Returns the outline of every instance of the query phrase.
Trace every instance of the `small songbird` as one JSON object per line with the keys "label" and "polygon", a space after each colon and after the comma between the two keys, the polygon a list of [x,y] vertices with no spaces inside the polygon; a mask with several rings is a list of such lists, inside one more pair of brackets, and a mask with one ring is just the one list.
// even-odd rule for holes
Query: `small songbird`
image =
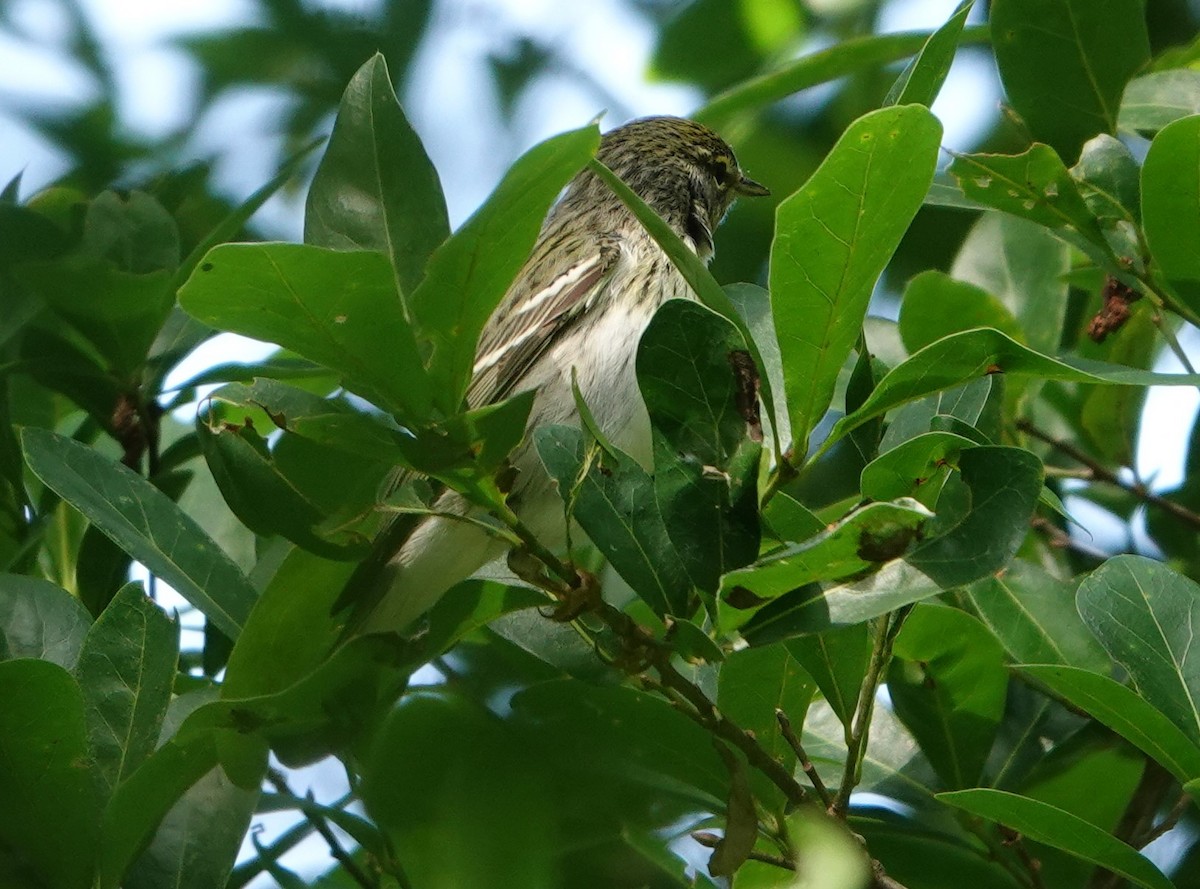
{"label": "small songbird", "polygon": [[[671,298],[696,298],[685,280],[624,203],[595,173],[586,170],[577,175],[545,221],[531,255],[481,334],[467,400],[473,409],[529,389],[538,390],[526,430],[545,424],[580,424],[572,390],[572,374],[597,423],[615,445],[645,463],[650,463],[650,422],[634,376],[638,341],[657,308]],[[677,235],[707,263],[714,253],[713,232],[737,197],[768,195],[768,189],[744,175],[730,147],[711,130],[693,121],[672,117],[651,117],[633,121],[604,135],[596,156],[668,223]],[[357,627],[358,632],[403,630],[429,609],[446,590],[504,552],[504,545],[472,522],[432,516],[423,518],[382,570],[374,605]],[[541,541],[551,548],[563,546],[566,531],[561,502],[527,437],[510,458],[519,473],[508,504]],[[465,516],[470,508],[460,496],[448,491],[437,500],[437,512]]]}

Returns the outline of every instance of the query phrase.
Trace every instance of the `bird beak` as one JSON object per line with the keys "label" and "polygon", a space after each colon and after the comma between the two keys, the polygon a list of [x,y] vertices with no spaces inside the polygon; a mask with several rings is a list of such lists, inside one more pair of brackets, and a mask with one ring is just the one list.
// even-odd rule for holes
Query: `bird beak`
{"label": "bird beak", "polygon": [[769,189],[755,180],[751,179],[743,174],[734,187],[734,191],[742,195],[749,196],[769,196],[771,193]]}

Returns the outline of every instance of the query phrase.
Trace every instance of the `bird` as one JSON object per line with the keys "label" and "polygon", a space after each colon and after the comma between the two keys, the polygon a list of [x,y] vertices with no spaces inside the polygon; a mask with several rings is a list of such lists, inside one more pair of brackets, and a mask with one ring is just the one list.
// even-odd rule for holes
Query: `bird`
{"label": "bird", "polygon": [[[567,529],[561,501],[532,447],[528,430],[545,424],[580,424],[572,387],[573,378],[602,432],[618,447],[645,465],[650,463],[651,437],[649,418],[636,382],[635,364],[638,342],[658,307],[668,300],[697,298],[680,273],[624,203],[592,169],[577,173],[548,214],[529,257],[480,334],[466,400],[469,409],[485,406],[531,389],[536,390],[523,441],[509,459],[518,472],[507,503],[541,543],[555,550],[565,545]],[[770,195],[767,188],[744,174],[730,145],[708,127],[684,117],[655,116],[633,120],[602,135],[596,157],[669,224],[676,235],[706,263],[714,256],[713,233],[737,197]],[[355,622],[359,634],[406,631],[453,586],[505,552],[506,545],[475,523],[454,518],[470,516],[472,507],[459,495],[447,490],[434,504],[435,515],[424,516],[376,573],[365,616]]]}

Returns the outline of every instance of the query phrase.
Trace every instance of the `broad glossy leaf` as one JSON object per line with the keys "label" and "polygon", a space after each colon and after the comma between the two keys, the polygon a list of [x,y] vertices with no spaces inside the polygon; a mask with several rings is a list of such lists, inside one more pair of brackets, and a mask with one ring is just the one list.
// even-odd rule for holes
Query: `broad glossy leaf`
{"label": "broad glossy leaf", "polygon": [[975,0],[962,0],[946,22],[932,34],[916,57],[910,61],[885,98],[884,105],[922,104],[928,107],[932,106],[950,70],[966,20]]}
{"label": "broad glossy leaf", "polygon": [[[333,486],[337,502],[334,509],[306,484],[302,472],[292,472],[284,459],[294,438],[281,437],[273,450],[252,423],[240,423],[218,403],[210,403],[209,409],[197,417],[196,430],[207,465],[227,504],[247,527],[263,538],[280,535],[326,558],[359,559],[366,554],[369,542],[352,528],[343,527],[329,532],[320,526],[332,517],[365,512],[375,503],[378,485],[392,468],[389,463],[369,461],[305,441],[300,470],[318,469],[319,481]],[[334,458],[319,461],[313,458],[319,455]]]}
{"label": "broad glossy leaf", "polygon": [[757,415],[757,374],[740,333],[720,316],[691,301],[671,300],[661,307],[642,336],[637,353],[637,380],[650,416],[654,440],[654,492],[668,535],[698,588],[715,592],[722,574],[753,561],[759,548],[757,481],[762,430]]}
{"label": "broad glossy leaf", "polygon": [[1128,79],[1150,58],[1144,8],[1137,0],[1110,0],[1101,3],[1090,0],[995,0],[990,15],[994,51],[1008,98],[1033,131],[1034,136],[1055,146],[1063,157],[1074,160],[1082,144],[1096,133],[1115,133],[1120,99]]}
{"label": "broad glossy leaf", "polygon": [[[404,852],[404,869],[415,885],[444,889],[468,886],[524,887],[550,889],[554,886],[554,827],[548,782],[531,753],[505,723],[472,702],[450,694],[426,692],[407,696],[382,727],[364,770],[363,795],[370,815]],[[397,750],[423,750],[421,757],[396,756]]]}
{"label": "broad glossy leaf", "polygon": [[1036,143],[1021,155],[975,154],[958,154],[948,169],[957,178],[965,194],[985,205],[1034,222],[1051,229],[1069,227],[1107,256],[1111,251],[1096,220],[1061,158],[1049,145]]}
{"label": "broad glossy leaf", "polygon": [[440,599],[427,616],[428,629],[423,639],[430,655],[443,652],[465,636],[503,616],[519,610],[546,606],[549,602],[548,595],[540,590],[472,578],[460,584]]}
{"label": "broad glossy leaf", "polygon": [[769,273],[773,309],[783,363],[791,425],[800,452],[804,451],[809,436],[832,400],[837,375],[856,343],[873,287],[922,202],[931,181],[942,127],[925,107],[908,105],[882,109],[865,115],[850,126],[806,184],[779,205]]}
{"label": "broad glossy leaf", "polygon": [[845,726],[849,726],[854,713],[861,684],[866,672],[871,646],[866,623],[853,626],[831,629],[821,633],[787,640],[784,644],[789,652],[816,683],[829,706]]}
{"label": "broad glossy leaf", "polygon": [[1078,182],[1085,201],[1093,214],[1104,224],[1122,220],[1136,224],[1140,218],[1140,169],[1130,150],[1118,138],[1102,133],[1085,143],[1079,160],[1071,169],[1072,175]]}
{"label": "broad glossy leaf", "polygon": [[1154,134],[1174,121],[1184,117],[1200,114],[1200,72],[1190,68],[1180,68],[1153,72],[1131,80],[1126,87],[1120,106],[1119,123],[1122,129]]}
{"label": "broad glossy leaf", "polygon": [[776,636],[821,632],[832,626],[855,624],[955,587],[964,585],[998,572],[1011,560],[1024,539],[1043,484],[1041,464],[1032,454],[1019,448],[982,446],[962,452],[959,465],[962,480],[969,492],[969,507],[959,522],[940,536],[928,539],[902,559],[892,559],[867,577],[834,586],[824,591],[809,586],[771,604],[781,606],[768,614],[765,608],[744,631],[764,631],[773,624]]}
{"label": "broad glossy leaf", "polygon": [[342,250],[375,250],[389,257],[402,300],[413,293],[422,279],[429,256],[449,235],[447,212],[438,175],[398,103],[384,56],[378,52],[355,73],[343,94],[333,132],[308,193],[305,209],[305,243]]}
{"label": "broad glossy leaf", "polygon": [[236,638],[257,595],[239,569],[198,525],[164,494],[135,473],[81,444],[43,429],[27,427],[22,432],[22,444],[31,470],[49,487],[88,518],[124,550],[173,587],[227,635]]}
{"label": "broad glossy leaf", "polygon": [[928,432],[906,440],[882,454],[863,469],[860,481],[863,496],[876,500],[887,500],[909,496],[944,465],[956,465],[959,454],[964,450],[975,447],[978,443],[963,436],[949,432]]}
{"label": "broad glossy leaf", "polygon": [[1087,668],[1099,672],[1108,669],[1108,660],[1080,619],[1075,606],[1073,585],[1059,580],[1041,568],[1022,559],[1017,559],[1002,573],[978,581],[967,588],[966,593],[977,615],[992,631],[1014,660],[1022,663],[1059,664]]}
{"label": "broad glossy leaf", "polygon": [[1200,376],[1189,374],[1164,374],[1076,358],[1058,360],[1029,349],[994,329],[982,328],[946,337],[929,345],[895,368],[883,379],[865,403],[856,411],[838,421],[818,453],[822,453],[846,433],[873,418],[907,401],[993,373],[1024,374],[1066,382],[1097,383],[1138,386],[1157,385],[1198,385]]}
{"label": "broad glossy leaf", "polygon": [[24,264],[19,271],[19,278],[68,322],[84,335],[117,373],[129,377],[141,367],[157,334],[173,303],[173,295],[167,288],[169,273],[165,270],[136,273],[117,268],[112,262],[88,256],[75,255],[60,260]]}
{"label": "broad glossy leaf", "polygon": [[0,839],[48,886],[64,889],[86,889],[92,885],[99,834],[99,803],[87,749],[83,699],[74,678],[58,665],[46,661],[23,659],[0,662],[0,796],[5,800],[0,809]]}
{"label": "broad glossy leaf", "polygon": [[1106,832],[1072,814],[1054,806],[1004,791],[979,788],[939,794],[938,799],[952,806],[1005,825],[1019,832],[1029,839],[1052,846],[1090,863],[1106,868],[1147,889],[1172,889],[1172,884],[1151,862],[1135,850]]}
{"label": "broad glossy leaf", "polygon": [[1108,561],[1084,580],[1077,594],[1077,606],[1085,623],[1112,657],[1127,670],[1140,695],[1179,726],[1194,743],[1200,744],[1200,654],[1192,654],[1193,627],[1200,618],[1200,586],[1159,562],[1137,556],[1122,555]]}
{"label": "broad glossy leaf", "polygon": [[[547,139],[524,154],[511,168],[486,202],[430,256],[426,276],[409,299],[409,309],[422,337],[434,346],[428,365],[436,405],[446,414],[457,413],[471,375],[478,335],[526,261],[549,208],[564,186],[593,156],[599,144],[599,132],[594,124]],[[395,362],[394,356],[385,351],[381,356]]]}
{"label": "broad glossy leaf", "polygon": [[171,696],[178,660],[178,626],[146,595],[140,582],[124,585],[92,626],[83,645],[75,672],[83,693],[89,745],[99,783],[106,797],[154,751]]}
{"label": "broad glossy leaf", "polygon": [[[137,857],[122,883],[123,889],[155,889],[167,885],[184,889],[217,889],[224,886],[246,831],[259,794],[257,787],[249,790],[238,787],[218,768],[213,768],[187,789],[175,788],[182,794],[169,808],[157,826],[147,848]],[[214,688],[185,693],[173,699],[163,726],[163,739],[173,736],[185,719],[201,705],[216,696]]]}
{"label": "broad glossy leaf", "polygon": [[252,610],[229,658],[222,694],[228,698],[247,698],[281,692],[318,668],[326,658],[341,628],[331,615],[331,607],[355,565],[324,559],[294,546],[288,550]]}
{"label": "broad glossy leaf", "polygon": [[908,726],[945,786],[960,788],[977,784],[1004,712],[1008,677],[1001,646],[982,624],[961,610],[922,603],[912,611],[895,641],[893,659],[887,675],[887,686],[896,715]]}
{"label": "broad glossy leaf", "polygon": [[432,398],[411,330],[404,319],[388,259],[378,253],[362,251],[346,252],[304,245],[278,244],[224,244],[213,249],[179,292],[180,305],[193,316],[213,327],[276,343],[340,373],[347,388],[402,416],[407,422],[425,421]]}
{"label": "broad glossy leaf", "polygon": [[[745,324],[746,328],[755,345],[754,357],[760,374],[768,380],[770,392],[784,393],[783,372],[779,346],[771,310],[769,291],[755,285],[743,283],[727,284],[724,289]],[[775,446],[780,451],[785,451],[791,442],[791,431],[785,406],[779,403],[775,412],[768,415]]]}
{"label": "broad glossy leaf", "polygon": [[770,599],[815,581],[834,580],[857,574],[903,555],[920,536],[922,529],[932,514],[917,502],[904,498],[895,502],[871,503],[858,509],[810,540],[785,546],[782,550],[770,554],[751,567],[729,573],[723,579],[722,588],[726,596],[739,586],[761,598]]}
{"label": "broad glossy leaf", "polygon": [[162,819],[148,848],[139,857],[122,883],[123,889],[157,889],[166,885],[183,889],[223,889],[251,821],[259,792],[238,787],[218,768],[210,771],[189,788]]}
{"label": "broad glossy leaf", "polygon": [[[837,45],[808,54],[762,76],[751,78],[721,93],[693,115],[696,120],[718,129],[733,122],[741,114],[767,105],[818,84],[834,80],[861,70],[901,60],[921,50],[932,36],[930,32],[911,32],[864,36],[841,41]],[[980,30],[969,30],[962,35],[962,42],[974,42],[986,37]]]}
{"label": "broad glossy leaf", "polygon": [[1200,775],[1200,749],[1179,728],[1135,691],[1099,673],[1075,667],[1051,665],[1019,665],[1019,672],[1107,726],[1166,768],[1183,784]]}
{"label": "broad glossy leaf", "polygon": [[1024,340],[1030,347],[1047,354],[1056,354],[1061,340],[1067,302],[1068,287],[1065,277],[1069,269],[1069,248],[1044,227],[1020,218],[996,212],[985,212],[972,227],[961,247],[951,269],[953,278],[974,284],[996,297],[1016,316],[1024,331]]}
{"label": "broad glossy leaf", "polygon": [[[951,432],[976,441],[979,434],[974,425],[980,422],[990,401],[998,397],[1003,381],[987,375],[916,400],[901,406],[890,415],[879,449],[881,456],[911,439],[930,431]],[[964,424],[962,428],[951,426],[952,422]]]}
{"label": "broad glossy leaf", "polygon": [[0,577],[0,638],[5,643],[1,652],[4,659],[35,658],[51,662],[69,670],[75,667],[83,641],[92,622],[91,616],[80,600],[56,585],[39,578],[3,573]]}
{"label": "broad glossy leaf", "polygon": [[794,726],[801,726],[815,688],[815,683],[783,643],[768,646],[743,649],[732,654],[722,664],[718,676],[716,705],[742,728],[753,731],[761,746],[791,769],[797,758],[783,737],[775,714],[777,709],[783,710]]}
{"label": "broad glossy leaf", "polygon": [[997,329],[1018,341],[1024,341],[1023,331],[1016,319],[1004,304],[981,288],[969,283],[956,280],[938,270],[926,270],[910,280],[903,294],[898,327],[905,346],[910,354],[945,336],[971,329],[984,327]]}
{"label": "broad glossy leaf", "polygon": [[687,570],[670,538],[655,498],[654,481],[632,458],[618,452],[617,458],[600,456],[599,448],[586,448],[581,431],[565,426],[538,427],[533,436],[539,455],[559,491],[568,511],[632,589],[660,615],[685,613],[692,586]]}
{"label": "broad glossy leaf", "polygon": [[660,697],[625,686],[597,685],[570,679],[541,682],[517,693],[512,700],[513,715],[581,777],[596,776],[613,785],[631,783],[646,786],[664,798],[674,798],[712,812],[723,811],[730,775],[712,745],[710,735]]}
{"label": "broad glossy leaf", "polygon": [[1190,116],[1168,125],[1155,137],[1146,156],[1142,172],[1142,213],[1145,235],[1155,262],[1188,307],[1195,311],[1200,310],[1200,238],[1200,116]]}

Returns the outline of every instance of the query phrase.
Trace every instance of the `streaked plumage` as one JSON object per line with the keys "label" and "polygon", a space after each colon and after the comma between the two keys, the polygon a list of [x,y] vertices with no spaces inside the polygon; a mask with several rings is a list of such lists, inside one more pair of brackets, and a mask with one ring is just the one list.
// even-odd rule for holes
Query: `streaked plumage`
{"label": "streaked plumage", "polygon": [[[633,374],[637,342],[657,307],[670,298],[694,298],[690,288],[632,214],[596,175],[586,170],[577,176],[548,216],[528,261],[483,331],[476,352],[475,373],[466,397],[471,408],[493,403],[530,388],[538,390],[528,425],[579,423],[571,389],[572,372],[599,425],[618,447],[649,463],[649,422]],[[634,190],[706,261],[713,255],[712,233],[737,195],[766,195],[766,189],[743,175],[729,146],[707,128],[682,118],[657,117],[634,121],[603,136],[597,157]],[[445,518],[425,518],[384,569],[382,581],[388,588],[359,631],[402,630],[430,607],[445,590],[504,552],[502,546],[474,525]],[[562,504],[527,440],[512,457],[519,474],[509,503],[540,540],[552,547],[563,544]],[[448,492],[438,502],[438,510],[463,515],[468,507],[459,496]]]}

